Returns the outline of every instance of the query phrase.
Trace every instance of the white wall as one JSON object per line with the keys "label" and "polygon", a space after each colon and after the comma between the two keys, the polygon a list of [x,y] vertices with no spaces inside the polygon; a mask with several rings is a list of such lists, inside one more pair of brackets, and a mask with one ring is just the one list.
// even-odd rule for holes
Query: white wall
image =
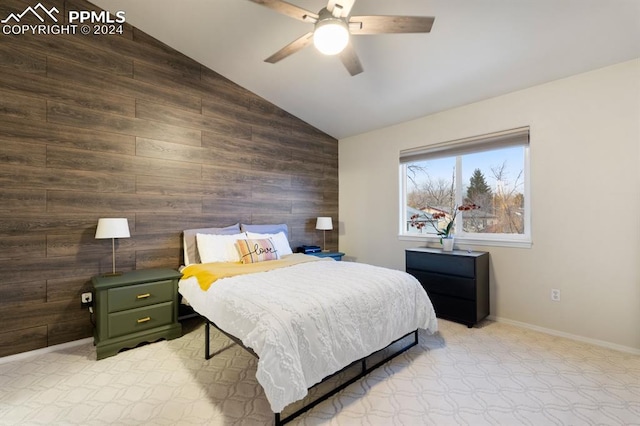
{"label": "white wall", "polygon": [[[533,246],[529,249],[493,247],[472,247],[491,252],[491,316],[521,322],[640,353],[640,59],[578,75],[339,141],[339,178],[340,249],[353,260],[404,270],[404,249],[422,244],[399,240],[397,235],[399,187],[398,152],[403,149],[483,134],[523,126],[530,126],[532,225]],[[561,289],[561,302],[550,301],[550,288]]]}

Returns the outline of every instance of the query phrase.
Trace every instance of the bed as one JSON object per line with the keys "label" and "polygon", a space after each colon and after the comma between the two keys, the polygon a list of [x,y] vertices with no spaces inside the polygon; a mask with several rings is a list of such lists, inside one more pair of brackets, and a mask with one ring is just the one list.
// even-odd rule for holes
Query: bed
{"label": "bed", "polygon": [[376,367],[367,367],[364,358],[413,333],[414,342],[403,349],[417,344],[418,328],[433,333],[438,329],[435,314],[425,291],[415,278],[405,272],[352,262],[343,262],[291,252],[286,225],[246,225],[234,227],[184,231],[185,265],[179,287],[180,295],[207,321],[206,356],[209,356],[208,340],[210,323],[258,357],[256,377],[263,388],[278,423],[283,423],[279,415],[286,406],[305,397],[311,387],[353,363],[362,361],[362,375]]}

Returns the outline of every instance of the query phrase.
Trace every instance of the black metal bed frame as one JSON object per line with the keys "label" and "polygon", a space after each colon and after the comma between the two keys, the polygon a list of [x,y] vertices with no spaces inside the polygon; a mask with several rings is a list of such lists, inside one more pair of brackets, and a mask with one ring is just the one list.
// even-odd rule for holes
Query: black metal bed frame
{"label": "black metal bed frame", "polygon": [[[326,377],[312,388],[330,379],[348,369],[356,364],[361,364],[361,371],[355,376],[325,394],[314,400],[288,416],[281,418],[281,413],[274,413],[275,417],[275,425],[278,426],[285,424],[331,397],[387,362],[392,359],[418,344],[418,328],[395,340],[385,347],[362,358],[351,363],[340,370]],[[212,325],[218,330],[255,357],[259,358],[251,348],[245,347],[238,338],[226,332],[220,328],[214,323],[203,316],[206,324],[205,331],[205,359],[209,360],[213,356],[210,352],[210,328]],[[369,357],[388,348],[398,342],[411,335],[414,335],[413,341],[404,346],[397,351],[371,366],[367,366],[366,361]]]}

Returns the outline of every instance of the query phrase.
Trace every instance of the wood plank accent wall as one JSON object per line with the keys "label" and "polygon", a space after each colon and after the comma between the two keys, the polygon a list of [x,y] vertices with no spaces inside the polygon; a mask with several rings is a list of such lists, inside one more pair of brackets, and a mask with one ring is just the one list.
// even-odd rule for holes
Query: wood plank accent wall
{"label": "wood plank accent wall", "polygon": [[[288,223],[292,248],[303,243],[321,243],[323,235],[314,229],[316,216],[330,216],[337,220],[338,208],[338,141],[127,24],[123,35],[0,35],[0,325],[0,357],[93,336],[89,313],[80,308],[80,294],[90,289],[91,276],[111,270],[111,241],[93,239],[99,217],[127,217],[132,238],[117,240],[117,268],[122,271],[154,267],[178,267],[181,263],[181,233],[183,229],[231,225],[235,223]],[[40,0],[46,8],[56,7],[66,22],[67,10],[101,10],[82,0]],[[0,5],[0,19],[34,6],[35,1],[3,0]],[[327,233],[327,248],[337,249],[337,232]]]}

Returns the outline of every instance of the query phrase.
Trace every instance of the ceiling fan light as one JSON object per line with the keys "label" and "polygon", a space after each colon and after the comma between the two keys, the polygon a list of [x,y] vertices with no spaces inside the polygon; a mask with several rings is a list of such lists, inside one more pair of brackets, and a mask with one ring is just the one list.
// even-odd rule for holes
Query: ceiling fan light
{"label": "ceiling fan light", "polygon": [[346,24],[344,21],[336,19],[328,19],[317,22],[313,37],[314,46],[322,53],[326,55],[335,55],[341,52],[347,45],[349,41],[349,32]]}

